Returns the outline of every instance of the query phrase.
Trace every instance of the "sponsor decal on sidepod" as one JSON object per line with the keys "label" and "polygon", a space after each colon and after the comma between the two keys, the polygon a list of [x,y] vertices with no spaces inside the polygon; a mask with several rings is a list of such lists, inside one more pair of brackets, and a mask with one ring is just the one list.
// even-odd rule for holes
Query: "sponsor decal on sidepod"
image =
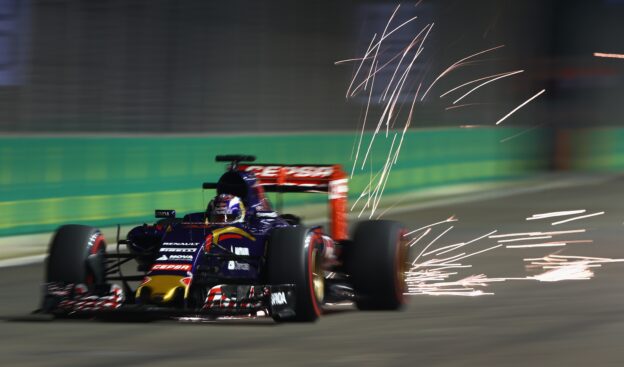
{"label": "sponsor decal on sidepod", "polygon": [[193,260],[193,256],[191,255],[169,255],[169,260],[176,260],[187,261],[191,261]]}
{"label": "sponsor decal on sidepod", "polygon": [[274,305],[283,305],[287,303],[285,293],[281,291],[280,292],[276,292],[271,294],[271,304]]}

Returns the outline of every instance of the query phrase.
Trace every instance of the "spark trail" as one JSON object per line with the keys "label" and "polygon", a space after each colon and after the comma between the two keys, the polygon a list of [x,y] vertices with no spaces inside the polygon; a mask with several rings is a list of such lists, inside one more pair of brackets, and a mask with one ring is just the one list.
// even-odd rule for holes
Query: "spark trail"
{"label": "spark trail", "polygon": [[488,84],[498,80],[504,78],[524,72],[524,70],[520,70],[512,72],[506,73],[496,77],[494,77],[482,83],[471,89],[453,102],[453,105],[460,101],[478,89]]}
{"label": "spark trail", "polygon": [[495,123],[495,125],[498,125],[505,120],[514,113],[533,100],[538,97],[546,91],[547,90],[543,89],[542,90],[521,104],[514,109]]}
{"label": "spark trail", "polygon": [[595,52],[593,55],[596,57],[607,58],[624,59],[624,54],[605,53]]}

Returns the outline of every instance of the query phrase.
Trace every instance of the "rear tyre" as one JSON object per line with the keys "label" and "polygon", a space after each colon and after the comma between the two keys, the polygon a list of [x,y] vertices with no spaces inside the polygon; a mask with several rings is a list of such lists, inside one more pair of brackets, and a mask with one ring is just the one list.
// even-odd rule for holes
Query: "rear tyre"
{"label": "rear tyre", "polygon": [[106,244],[102,234],[97,228],[81,225],[64,225],[57,230],[49,246],[49,253],[46,265],[46,281],[79,284],[84,284],[93,289],[105,283],[105,250]]}
{"label": "rear tyre", "polygon": [[363,310],[398,310],[405,302],[404,293],[406,289],[405,275],[408,251],[407,250],[407,243],[404,238],[404,230],[401,224],[397,222],[384,220],[360,222],[355,231],[352,245],[347,254],[347,266],[353,284],[356,297],[356,306]]}
{"label": "rear tyre", "polygon": [[318,244],[316,234],[303,226],[279,228],[274,231],[268,247],[267,266],[268,283],[273,285],[282,284],[296,284],[295,316],[285,318],[278,315],[271,315],[275,320],[281,322],[313,322],[321,315],[321,306],[324,295],[324,275],[322,269],[322,249]]}

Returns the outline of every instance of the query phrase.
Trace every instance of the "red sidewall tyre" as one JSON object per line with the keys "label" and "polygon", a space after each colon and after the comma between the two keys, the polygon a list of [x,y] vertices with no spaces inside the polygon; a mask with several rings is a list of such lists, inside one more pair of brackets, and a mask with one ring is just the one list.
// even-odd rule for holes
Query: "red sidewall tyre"
{"label": "red sidewall tyre", "polygon": [[279,228],[273,231],[268,247],[267,260],[267,279],[269,284],[296,284],[295,316],[291,318],[282,318],[274,316],[275,321],[300,322],[313,322],[322,314],[321,305],[315,294],[313,279],[313,270],[314,262],[320,260],[316,255],[316,234],[303,226]]}

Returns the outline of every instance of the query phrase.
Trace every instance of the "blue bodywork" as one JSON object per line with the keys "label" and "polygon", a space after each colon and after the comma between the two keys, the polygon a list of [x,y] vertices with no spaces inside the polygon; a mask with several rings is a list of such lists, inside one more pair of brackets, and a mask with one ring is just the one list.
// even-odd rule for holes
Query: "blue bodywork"
{"label": "blue bodywork", "polygon": [[[244,220],[237,223],[210,223],[205,212],[198,212],[187,214],[181,219],[170,218],[161,220],[152,225],[144,225],[133,228],[127,235],[127,241],[130,251],[136,255],[149,280],[158,279],[159,276],[177,276],[181,279],[188,279],[184,298],[188,297],[190,284],[207,288],[219,284],[261,284],[264,280],[264,271],[266,247],[273,229],[291,225],[272,210],[263,190],[252,173],[228,170],[215,185],[217,194],[231,194],[241,198],[246,208]],[[143,300],[151,298],[151,302],[167,303],[168,299],[165,295],[170,291],[171,283],[165,285],[151,285],[151,295],[144,296]],[[141,286],[137,291],[137,299],[141,299]],[[158,298],[154,298],[152,294],[159,294]],[[176,282],[175,287],[180,287]]]}

